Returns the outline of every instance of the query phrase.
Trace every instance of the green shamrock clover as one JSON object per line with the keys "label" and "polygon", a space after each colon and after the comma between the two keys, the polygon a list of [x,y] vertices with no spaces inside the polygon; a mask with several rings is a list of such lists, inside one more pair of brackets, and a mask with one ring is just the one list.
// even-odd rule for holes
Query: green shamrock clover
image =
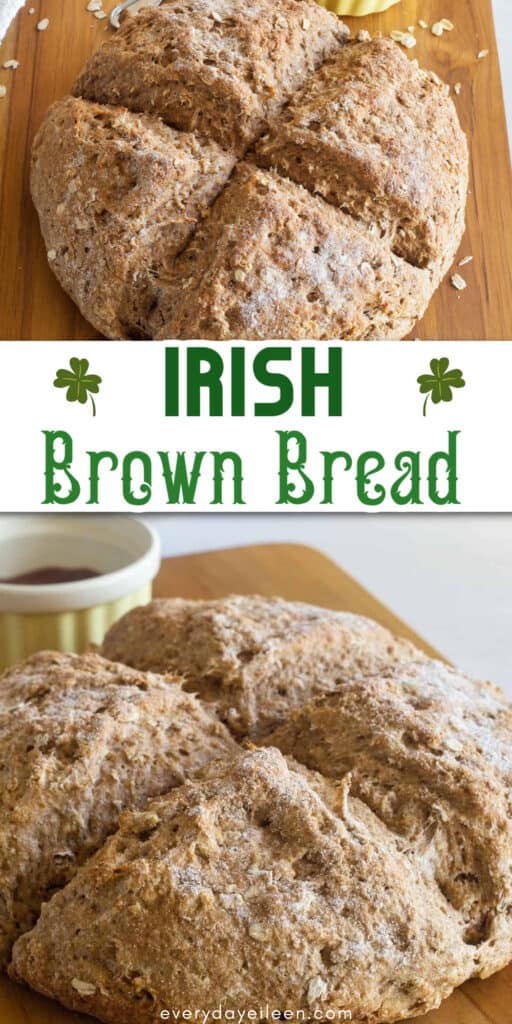
{"label": "green shamrock clover", "polygon": [[70,369],[59,369],[53,382],[53,386],[57,388],[67,388],[66,398],[69,403],[78,401],[81,405],[86,403],[89,396],[93,409],[93,416],[96,416],[96,407],[93,396],[99,392],[99,386],[102,382],[102,378],[94,374],[88,374],[89,362],[85,359],[79,359],[73,356],[70,360]]}
{"label": "green shamrock clover", "polygon": [[444,402],[451,402],[453,398],[452,389],[465,387],[466,383],[460,369],[449,369],[449,359],[444,357],[439,359],[432,359],[430,363],[431,374],[420,375],[417,379],[419,386],[420,394],[426,394],[423,410],[423,416],[426,416],[428,399],[430,398],[435,405]]}

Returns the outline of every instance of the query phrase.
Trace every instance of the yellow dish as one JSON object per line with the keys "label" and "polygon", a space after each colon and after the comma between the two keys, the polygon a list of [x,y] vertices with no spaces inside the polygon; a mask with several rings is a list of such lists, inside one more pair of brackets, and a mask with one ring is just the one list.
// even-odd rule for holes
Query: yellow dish
{"label": "yellow dish", "polygon": [[0,613],[0,671],[41,650],[51,650],[67,652],[82,653],[93,644],[101,644],[106,632],[115,621],[128,611],[151,600],[152,590],[150,583],[126,596],[112,602],[81,609],[43,614],[32,614]]}
{"label": "yellow dish", "polygon": [[[92,644],[99,644],[112,623],[130,609],[151,600],[152,582],[160,565],[160,548],[158,538],[153,529],[141,519],[129,516],[87,515],[33,515],[0,516],[0,671],[42,649],[81,653]],[[71,582],[40,585],[10,582],[5,579],[46,566],[70,567],[83,565],[99,575]]]}
{"label": "yellow dish", "polygon": [[318,0],[316,1],[329,10],[339,15],[364,16],[375,13],[381,13],[389,8],[399,2],[399,0]]}

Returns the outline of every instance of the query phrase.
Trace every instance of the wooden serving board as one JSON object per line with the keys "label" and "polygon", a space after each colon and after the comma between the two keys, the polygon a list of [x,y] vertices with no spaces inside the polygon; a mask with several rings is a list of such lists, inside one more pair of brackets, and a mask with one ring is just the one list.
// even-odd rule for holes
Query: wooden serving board
{"label": "wooden serving board", "polygon": [[[359,584],[318,551],[299,545],[272,544],[224,550],[164,560],[154,588],[155,597],[180,596],[187,598],[212,598],[234,593],[258,593],[269,596],[279,595],[291,600],[302,600],[323,606],[352,612],[372,617],[394,632],[409,638],[431,655],[438,656],[436,651]],[[473,981],[458,990],[439,1010],[415,1020],[429,1024],[512,1024],[512,964],[506,970],[485,981]],[[58,1005],[11,983],[0,976],[0,1024],[86,1024],[91,1018],[63,1010]]]}
{"label": "wooden serving board", "polygon": [[[455,291],[448,277],[435,296],[424,319],[414,330],[414,337],[426,340],[499,340],[512,338],[512,198],[510,163],[491,0],[405,0],[385,13],[362,19],[346,18],[354,32],[364,27],[374,34],[408,27],[423,19],[430,25],[442,18],[450,18],[457,27],[440,38],[417,26],[418,45],[409,53],[440,74],[451,86],[460,81],[463,90],[456,101],[471,147],[471,189],[467,218],[468,229],[459,256],[473,255],[474,261],[461,271],[470,286],[462,293]],[[51,101],[66,95],[87,58],[112,30],[85,10],[87,0],[27,0],[27,6],[18,16],[0,49],[0,63],[13,58],[21,62],[17,71],[0,70],[0,84],[7,86],[7,96],[0,100],[0,339],[72,339],[98,337],[60,288],[49,269],[28,189],[29,153],[34,135]],[[36,24],[44,16],[51,20],[46,32],[37,32]],[[477,53],[488,48],[489,56],[478,62]],[[114,0],[104,0],[105,10],[110,10]],[[27,13],[32,3],[34,14]]]}

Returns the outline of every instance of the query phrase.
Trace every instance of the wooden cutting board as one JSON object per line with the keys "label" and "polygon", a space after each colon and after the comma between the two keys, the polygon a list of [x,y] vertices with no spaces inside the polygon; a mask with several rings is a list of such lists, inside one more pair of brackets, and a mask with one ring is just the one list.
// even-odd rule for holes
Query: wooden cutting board
{"label": "wooden cutting board", "polygon": [[[470,286],[462,293],[455,291],[448,277],[435,296],[424,319],[414,330],[414,336],[426,340],[479,339],[512,339],[512,205],[510,163],[491,0],[404,0],[383,15],[347,20],[355,31],[367,26],[372,34],[415,26],[420,18],[431,24],[442,18],[450,18],[457,28],[440,38],[417,26],[418,45],[412,53],[424,66],[432,68],[453,86],[460,81],[463,90],[456,101],[471,147],[471,190],[467,217],[468,229],[459,256],[473,255],[473,262],[461,271]],[[28,189],[29,154],[33,137],[51,101],[66,95],[85,61],[111,30],[85,10],[87,0],[27,0],[27,7],[19,14],[0,50],[0,63],[15,58],[21,63],[16,71],[0,70],[0,83],[7,86],[7,96],[0,100],[0,339],[69,339],[98,337],[60,288],[49,269]],[[35,26],[43,16],[51,20],[46,32],[38,32]],[[488,48],[489,56],[478,62],[477,53]],[[105,9],[110,11],[114,0],[105,0]],[[27,13],[32,3],[34,14]]]}
{"label": "wooden cutting board", "polygon": [[[188,598],[211,598],[233,593],[258,593],[269,596],[279,595],[292,600],[303,600],[323,606],[352,612],[372,617],[393,631],[409,638],[429,654],[436,657],[436,651],[354,580],[316,550],[299,545],[272,544],[224,550],[164,560],[154,588],[155,596],[180,596]],[[511,1024],[512,1020],[512,966],[485,982],[472,981],[459,990],[437,1011],[415,1020],[429,1024]],[[0,1024],[86,1024],[91,1018],[65,1011],[55,1004],[19,987],[0,977]]]}

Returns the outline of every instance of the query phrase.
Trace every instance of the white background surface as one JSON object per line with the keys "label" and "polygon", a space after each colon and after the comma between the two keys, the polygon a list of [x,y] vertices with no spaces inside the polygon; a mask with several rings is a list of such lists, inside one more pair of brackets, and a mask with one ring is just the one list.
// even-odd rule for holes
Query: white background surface
{"label": "white background surface", "polygon": [[294,513],[285,516],[249,515],[168,515],[147,517],[159,530],[165,555],[269,541],[300,542],[317,547],[327,554],[449,658],[465,670],[500,683],[512,697],[512,516],[430,515],[305,515]]}

